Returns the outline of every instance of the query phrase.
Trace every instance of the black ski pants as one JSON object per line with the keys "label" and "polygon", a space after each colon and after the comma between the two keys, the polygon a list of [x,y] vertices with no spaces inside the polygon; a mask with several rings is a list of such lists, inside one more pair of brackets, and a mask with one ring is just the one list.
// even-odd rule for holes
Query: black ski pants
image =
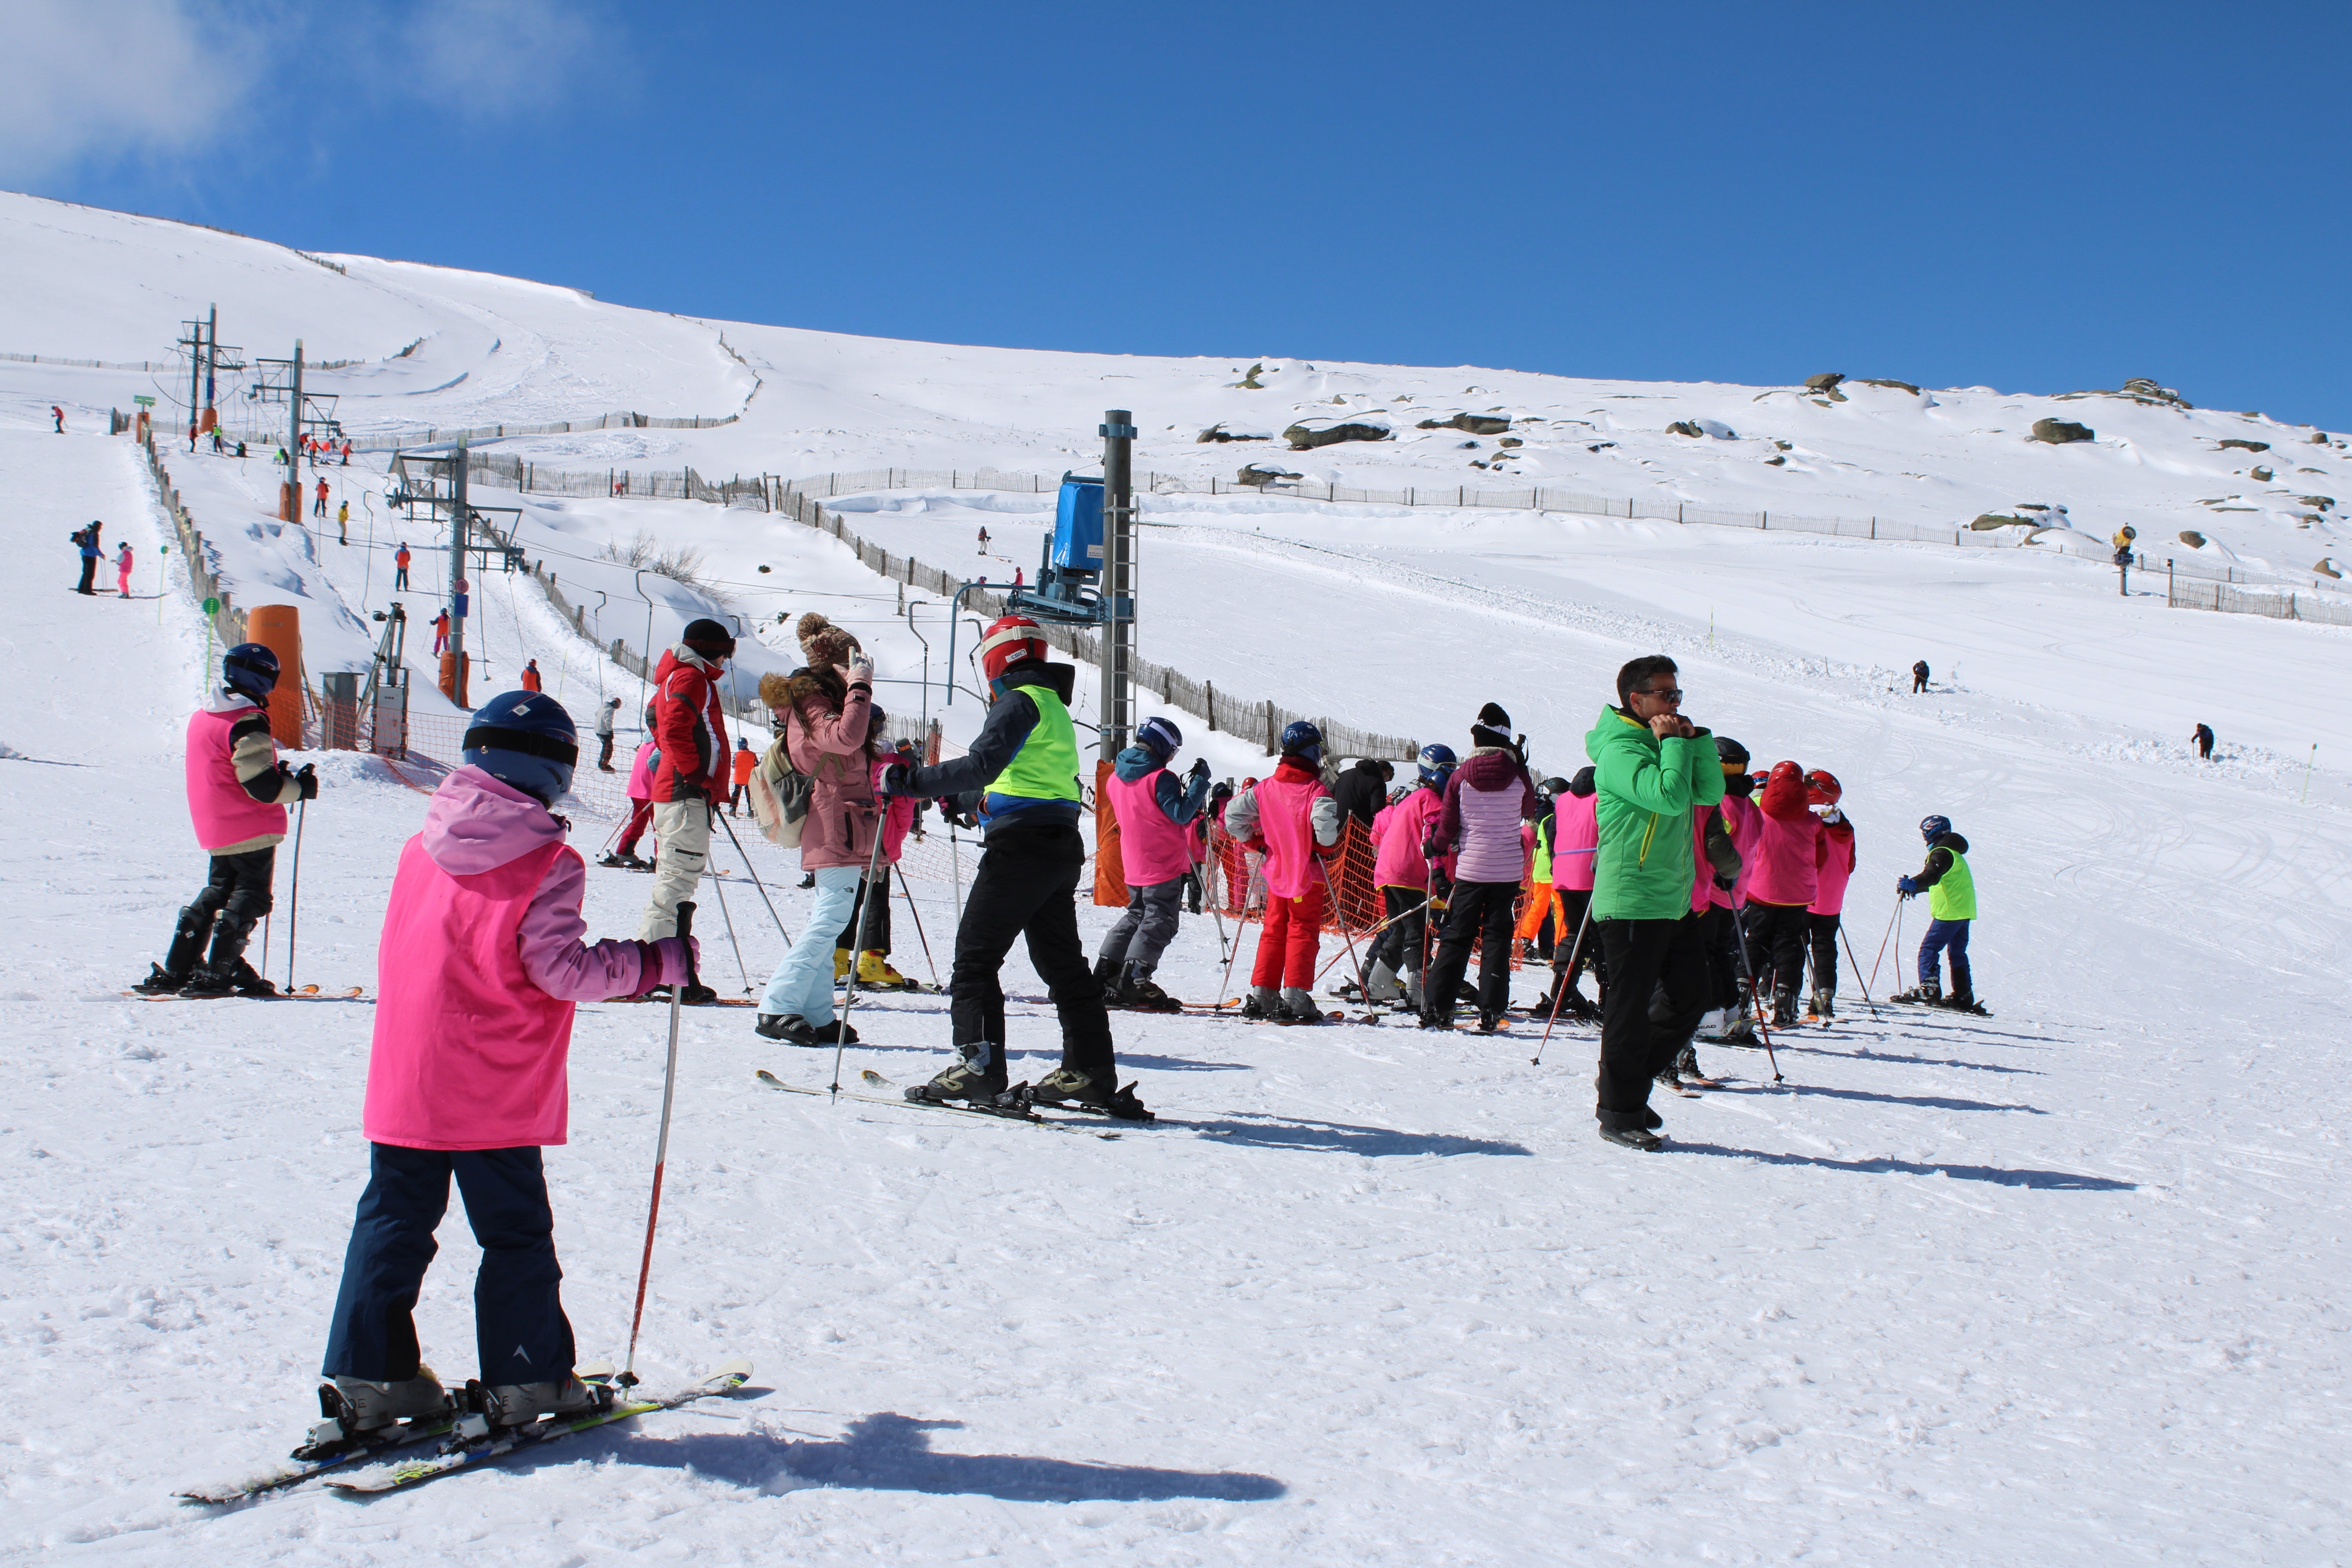
{"label": "black ski pants", "polygon": [[1750,902],[1746,909],[1747,956],[1760,994],[1766,996],[1798,990],[1803,976],[1810,918],[1806,906]]}
{"label": "black ski pants", "polygon": [[1695,913],[1678,920],[1611,921],[1599,921],[1609,981],[1602,1008],[1601,1060],[1596,1080],[1596,1118],[1603,1128],[1651,1128],[1659,1124],[1648,1103],[1654,1075],[1674,1063],[1708,1006],[1706,918]]}
{"label": "black ski pants", "polygon": [[1591,896],[1591,889],[1558,889],[1555,893],[1559,901],[1559,914],[1562,923],[1550,960],[1555,973],[1572,985],[1585,968],[1591,967],[1604,985],[1608,978],[1597,926],[1587,918]]}
{"label": "black ski pants", "polygon": [[1098,950],[1098,960],[1111,964],[1132,963],[1147,974],[1152,973],[1178,931],[1185,880],[1181,877],[1154,885],[1129,885],[1129,905]]}
{"label": "black ski pants", "polygon": [[1711,905],[1697,916],[1702,926],[1707,971],[1708,1007],[1727,1009],[1738,1008],[1746,991],[1737,945],[1741,940],[1736,912],[1727,906]]}
{"label": "black ski pants", "polygon": [[225,974],[240,958],[253,929],[273,908],[274,846],[239,854],[212,857],[207,884],[181,912],[164,967],[173,973],[186,973],[203,958],[205,968]]}
{"label": "black ski pants", "polygon": [[1003,826],[991,829],[958,926],[950,984],[952,1043],[982,1071],[987,1087],[999,1092],[1007,1088],[1006,1028],[1000,968],[1016,939],[1025,938],[1032,964],[1047,987],[1060,1023],[1064,1067],[1092,1076],[1115,1072],[1114,1047],[1102,991],[1084,952],[1075,914],[1075,896],[1086,858],[1085,844],[1076,826]]}
{"label": "black ski pants", "polygon": [[1444,931],[1424,980],[1423,1016],[1451,1017],[1455,993],[1465,974],[1473,944],[1478,948],[1480,965],[1478,1005],[1481,1015],[1500,1015],[1507,1010],[1510,952],[1515,918],[1515,902],[1521,887],[1516,882],[1455,882],[1452,889]]}
{"label": "black ski pants", "polygon": [[1427,893],[1423,888],[1386,885],[1381,889],[1384,904],[1384,918],[1390,922],[1375,939],[1366,956],[1367,967],[1384,963],[1397,973],[1419,973],[1423,965],[1426,945]]}
{"label": "black ski pants", "polygon": [[94,594],[93,584],[99,559],[93,555],[86,555],[82,557],[80,577],[76,591],[86,595]]}
{"label": "black ski pants", "polygon": [[1808,917],[1808,931],[1811,959],[1811,990],[1834,994],[1837,987],[1838,949],[1841,918],[1839,914],[1811,913]]}
{"label": "black ski pants", "polygon": [[412,1379],[420,1370],[420,1346],[412,1316],[426,1269],[438,1249],[433,1235],[445,1214],[454,1174],[481,1254],[474,1290],[478,1362],[481,1382],[491,1386],[562,1379],[572,1372],[575,1354],[572,1329],[560,1301],[561,1271],[553,1247],[551,1213],[539,1147],[449,1152],[372,1143],[371,1179],[358,1204],[321,1373],[382,1382]]}
{"label": "black ski pants", "polygon": [[[861,879],[849,916],[835,943],[836,949],[847,948],[855,953],[876,950],[887,955],[892,951],[891,907],[889,892],[892,868],[886,860],[877,869],[877,882],[869,885]],[[871,900],[867,897],[869,887],[879,888],[879,896]]]}

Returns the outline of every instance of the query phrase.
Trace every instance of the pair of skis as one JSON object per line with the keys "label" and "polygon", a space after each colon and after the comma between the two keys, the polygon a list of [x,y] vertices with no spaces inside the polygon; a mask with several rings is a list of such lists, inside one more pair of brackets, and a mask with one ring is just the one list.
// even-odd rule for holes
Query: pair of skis
{"label": "pair of skis", "polygon": [[[752,1367],[748,1360],[736,1360],[670,1394],[646,1398],[616,1387],[609,1405],[577,1416],[549,1418],[509,1428],[491,1428],[482,1415],[457,1410],[397,1426],[343,1450],[308,1459],[298,1458],[221,1483],[189,1488],[175,1494],[181,1500],[206,1504],[230,1503],[324,1476],[326,1487],[349,1493],[368,1494],[396,1490],[523,1449],[534,1450],[614,1423],[734,1391],[750,1378]],[[608,1367],[583,1369],[583,1381],[603,1383],[614,1370]],[[438,1439],[442,1447],[431,1452],[411,1452]]]}
{"label": "pair of skis", "polygon": [[[838,1098],[868,1104],[929,1110],[1022,1123],[1079,1135],[1090,1135],[1105,1141],[1118,1141],[1126,1126],[1146,1124],[1120,1120],[1117,1128],[1101,1128],[1078,1120],[1088,1112],[1078,1106],[1054,1107],[1073,1113],[1067,1116],[1045,1116],[1024,1100],[996,1107],[904,1098],[904,1088],[882,1075],[866,1068],[859,1077],[866,1087],[888,1093],[861,1093],[845,1089],[839,1092]],[[765,1068],[756,1070],[755,1079],[766,1087],[778,1091],[823,1098],[834,1098],[833,1090],[788,1084]]]}

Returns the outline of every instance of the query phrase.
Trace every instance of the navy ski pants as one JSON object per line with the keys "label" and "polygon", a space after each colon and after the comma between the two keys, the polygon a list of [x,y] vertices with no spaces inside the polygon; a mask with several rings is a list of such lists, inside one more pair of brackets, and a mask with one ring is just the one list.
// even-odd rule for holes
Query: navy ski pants
{"label": "navy ski pants", "polygon": [[482,1255],[474,1291],[479,1376],[488,1386],[554,1380],[571,1374],[575,1354],[572,1330],[559,1300],[561,1273],[552,1242],[552,1219],[539,1147],[448,1152],[373,1143],[371,1179],[359,1203],[330,1331],[322,1373],[396,1382],[417,1375],[421,1350],[412,1315],[425,1272],[437,1249],[433,1235],[446,1210],[453,1173]]}
{"label": "navy ski pants", "polygon": [[1938,955],[1948,954],[1955,994],[1972,994],[1971,977],[1967,952],[1970,922],[1964,920],[1933,920],[1917,954],[1917,973],[1922,986],[1938,982]]}

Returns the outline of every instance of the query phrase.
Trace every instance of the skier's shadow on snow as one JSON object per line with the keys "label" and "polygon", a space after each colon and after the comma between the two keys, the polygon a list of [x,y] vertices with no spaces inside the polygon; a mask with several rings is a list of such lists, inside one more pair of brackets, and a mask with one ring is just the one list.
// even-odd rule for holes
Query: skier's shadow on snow
{"label": "skier's shadow on snow", "polygon": [[1478,1154],[1528,1156],[1533,1152],[1518,1142],[1444,1134],[1413,1133],[1391,1129],[1236,1112],[1232,1120],[1214,1121],[1179,1119],[1173,1122],[1223,1142],[1313,1151],[1351,1153],[1367,1157]]}
{"label": "skier's shadow on snow", "polygon": [[2031,1105],[1979,1100],[1950,1096],[1895,1094],[1807,1084],[1801,1086],[1801,1092],[1808,1096],[1952,1110],[1983,1110],[2013,1111],[2040,1115],[2049,1113]]}
{"label": "skier's shadow on snow", "polygon": [[1903,1173],[1924,1176],[1944,1175],[1952,1179],[2055,1191],[2122,1192],[2137,1190],[2137,1183],[2057,1171],[2005,1168],[1939,1163],[1929,1163],[1885,1158],[1847,1161],[1789,1153],[1778,1153],[1676,1140],[1668,1146],[1677,1152],[1754,1161],[1765,1164],[1812,1167],[1869,1174]]}
{"label": "skier's shadow on snow", "polygon": [[1274,1477],[1242,1472],[1197,1472],[1151,1467],[1096,1464],[1031,1456],[940,1453],[930,1448],[929,1431],[960,1429],[960,1420],[922,1420],[884,1411],[853,1421],[841,1437],[828,1441],[793,1440],[758,1432],[712,1433],[671,1438],[637,1438],[625,1443],[618,1456],[630,1463],[675,1466],[751,1489],[779,1494],[810,1485],[948,1495],[983,1495],[1008,1501],[1062,1503],[1094,1500],[1136,1502],[1191,1499],[1255,1502],[1284,1497],[1288,1488]]}
{"label": "skier's shadow on snow", "polygon": [[2046,1076],[2042,1070],[2000,1064],[1946,1058],[1935,1058],[1883,1051],[1866,1047],[1857,1050],[1845,1051],[1790,1045],[1776,1041],[1776,1048],[1781,1054],[1806,1054],[1868,1063],[1883,1062],[1910,1065],[1917,1065],[2016,1075]]}

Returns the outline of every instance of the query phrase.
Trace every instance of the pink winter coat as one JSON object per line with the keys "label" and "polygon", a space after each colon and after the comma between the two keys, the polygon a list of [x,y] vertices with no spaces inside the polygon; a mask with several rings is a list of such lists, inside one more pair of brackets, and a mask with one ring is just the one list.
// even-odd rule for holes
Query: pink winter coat
{"label": "pink winter coat", "polygon": [[1110,802],[1118,829],[1120,858],[1126,883],[1138,888],[1155,886],[1184,876],[1192,863],[1189,826],[1171,822],[1159,803],[1158,785],[1168,771],[1163,767],[1155,767],[1132,780],[1113,772],[1099,786]]}
{"label": "pink winter coat", "polygon": [[[1694,808],[1694,826],[1699,836],[1695,843],[1702,873],[1694,879],[1693,910],[1697,913],[1712,906],[1731,909],[1742,908],[1748,899],[1748,888],[1754,873],[1757,843],[1760,834],[1761,818],[1751,798],[1727,794],[1717,807]],[[1719,809],[1743,868],[1729,891],[1715,887],[1705,856],[1704,820],[1709,809]]]}
{"label": "pink winter coat", "polygon": [[1456,856],[1459,881],[1519,884],[1527,874],[1527,855],[1519,826],[1539,808],[1533,784],[1525,765],[1501,748],[1482,747],[1455,770],[1447,785],[1434,840]]}
{"label": "pink winter coat", "polygon": [[185,783],[191,817],[199,844],[208,851],[266,837],[274,843],[287,832],[288,815],[284,805],[256,800],[238,781],[233,755],[232,731],[248,719],[267,722],[263,710],[240,698],[215,696],[208,705],[192,715],[186,731]]}
{"label": "pink winter coat", "polygon": [[629,995],[685,978],[684,947],[675,937],[653,945],[660,974],[643,974],[645,948],[632,940],[583,944],[584,862],[563,841],[566,826],[530,797],[468,764],[446,777],[429,801],[424,827],[403,849],[379,942],[379,998],[362,1120],[369,1141],[424,1150],[480,1150],[563,1143],[568,1125],[567,1049],[576,1002]]}
{"label": "pink winter coat", "polygon": [[658,750],[654,742],[648,739],[637,747],[632,765],[625,794],[633,800],[650,801],[652,797],[652,763]]}
{"label": "pink winter coat", "polygon": [[1598,838],[1597,812],[1598,793],[1581,797],[1565,793],[1556,797],[1551,868],[1552,885],[1558,889],[1591,891],[1594,885]]}
{"label": "pink winter coat", "polygon": [[[1317,865],[1338,845],[1339,830],[1339,812],[1313,767],[1286,755],[1271,776],[1252,786],[1257,812],[1257,830],[1266,856],[1263,872],[1271,893],[1292,900],[1324,887],[1328,872],[1318,873]],[[1323,840],[1327,822],[1330,839]]]}
{"label": "pink winter coat", "polygon": [[1836,813],[1822,817],[1816,894],[1809,912],[1823,915],[1842,914],[1843,895],[1856,861],[1854,833],[1852,824]]}
{"label": "pink winter coat", "polygon": [[[887,864],[896,865],[900,859],[904,843],[911,829],[921,803],[913,796],[890,797],[884,814],[882,828],[884,859]],[[883,773],[895,763],[901,760],[896,752],[883,756],[876,762],[873,779],[878,788]]]}
{"label": "pink winter coat", "polygon": [[1375,885],[1426,889],[1428,886],[1428,863],[1422,852],[1444,805],[1441,792],[1423,784],[1376,814],[1370,834],[1375,851]]}
{"label": "pink winter coat", "polygon": [[1777,764],[1757,800],[1760,821],[1757,853],[1748,879],[1747,896],[1749,901],[1782,906],[1810,907],[1818,894],[1817,868],[1821,823],[1810,807],[1804,776],[1795,764],[1786,762]]}
{"label": "pink winter coat", "polygon": [[871,691],[864,683],[853,686],[837,700],[833,694],[839,685],[805,672],[792,677],[784,740],[793,764],[814,781],[811,804],[802,829],[801,856],[804,870],[847,867],[864,869],[871,858],[880,815],[870,758],[862,763],[872,726]]}

